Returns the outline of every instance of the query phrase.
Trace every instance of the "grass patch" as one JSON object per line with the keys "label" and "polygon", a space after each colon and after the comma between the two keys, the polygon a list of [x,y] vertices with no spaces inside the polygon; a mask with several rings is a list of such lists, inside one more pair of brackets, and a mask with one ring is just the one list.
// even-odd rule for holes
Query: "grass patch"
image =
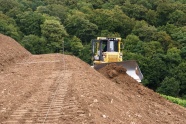
{"label": "grass patch", "polygon": [[186,107],[186,100],[185,99],[175,98],[177,97],[168,96],[161,94],[160,93],[161,96],[172,102],[182,106],[185,107]]}

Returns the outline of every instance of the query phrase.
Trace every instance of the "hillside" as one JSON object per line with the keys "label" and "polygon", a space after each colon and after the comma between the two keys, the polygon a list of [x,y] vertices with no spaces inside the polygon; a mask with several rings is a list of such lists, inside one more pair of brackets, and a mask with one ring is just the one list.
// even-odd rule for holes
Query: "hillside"
{"label": "hillside", "polygon": [[31,56],[30,52],[29,52],[24,48],[19,45],[16,41],[11,38],[4,35],[0,34],[0,48],[1,46],[0,51],[0,68],[1,72],[5,67],[6,69],[6,66],[10,65],[10,64],[18,62],[20,60],[24,59],[24,58],[29,56],[30,54]]}
{"label": "hillside", "polygon": [[[119,124],[117,123],[126,124],[126,123],[133,124],[160,124],[173,123],[186,124],[186,109],[170,102],[162,98],[156,93],[140,84],[124,73],[119,73],[110,79],[105,71],[100,71],[102,74],[96,71],[83,61],[73,56],[58,54],[31,55],[26,51],[12,39],[5,36],[1,35],[1,39],[6,43],[0,45],[0,49],[7,47],[13,51],[4,51],[2,58],[7,58],[10,54],[14,53],[15,59],[21,55],[27,53],[29,56],[15,63],[8,61],[0,64],[6,64],[7,69],[2,68],[0,78],[0,89],[1,93],[0,98],[0,122],[3,124],[27,124],[52,123],[59,124],[63,123],[76,124],[84,123],[91,124]],[[23,51],[16,52],[19,49]]]}

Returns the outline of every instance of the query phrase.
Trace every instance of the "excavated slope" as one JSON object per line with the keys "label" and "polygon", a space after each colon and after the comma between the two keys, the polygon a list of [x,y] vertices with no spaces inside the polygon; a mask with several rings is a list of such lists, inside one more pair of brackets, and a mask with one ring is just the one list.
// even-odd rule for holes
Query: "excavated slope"
{"label": "excavated slope", "polygon": [[[116,65],[110,65],[103,68],[98,72],[79,59],[73,56],[58,54],[47,54],[43,55],[32,55],[18,63],[11,65],[11,68],[1,71],[0,80],[0,122],[3,124],[67,124],[144,124],[186,124],[186,110],[185,108],[169,102],[161,97],[156,93],[137,82],[125,73],[125,69],[121,67],[117,67]],[[6,44],[11,49],[17,50],[15,46],[11,44]],[[3,54],[2,58],[6,58],[10,54],[8,50],[7,53]],[[1,44],[0,49],[4,48]],[[22,47],[18,45],[17,48]]]}
{"label": "excavated slope", "polygon": [[31,54],[22,47],[14,40],[9,37],[8,37],[4,35],[0,34],[0,70],[3,70],[6,66],[16,62],[30,55]]}

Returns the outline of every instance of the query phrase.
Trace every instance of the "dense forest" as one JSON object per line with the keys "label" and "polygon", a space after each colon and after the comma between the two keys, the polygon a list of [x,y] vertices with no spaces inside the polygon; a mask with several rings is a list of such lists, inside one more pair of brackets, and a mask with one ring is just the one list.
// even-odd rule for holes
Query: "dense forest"
{"label": "dense forest", "polygon": [[123,56],[124,60],[137,60],[137,61],[144,76],[142,83],[155,91],[167,95],[186,98],[186,0],[0,0],[0,33],[10,36],[16,40],[32,53],[35,54],[51,53],[62,52],[63,44],[65,47],[65,53],[75,55],[91,65],[91,39],[94,39],[99,36],[117,37],[121,37],[124,45]]}

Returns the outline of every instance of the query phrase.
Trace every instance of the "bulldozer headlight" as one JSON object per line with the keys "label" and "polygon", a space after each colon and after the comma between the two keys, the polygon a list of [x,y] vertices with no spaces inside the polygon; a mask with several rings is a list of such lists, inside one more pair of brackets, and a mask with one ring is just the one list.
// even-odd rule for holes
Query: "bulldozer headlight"
{"label": "bulldozer headlight", "polygon": [[121,53],[120,53],[119,56],[121,59],[123,54]]}
{"label": "bulldozer headlight", "polygon": [[95,60],[99,60],[99,56],[97,55],[95,55],[94,58]]}
{"label": "bulldozer headlight", "polygon": [[105,57],[106,59],[106,53],[104,51],[102,55],[104,59]]}
{"label": "bulldozer headlight", "polygon": [[106,56],[106,54],[107,53],[103,52],[103,56]]}

